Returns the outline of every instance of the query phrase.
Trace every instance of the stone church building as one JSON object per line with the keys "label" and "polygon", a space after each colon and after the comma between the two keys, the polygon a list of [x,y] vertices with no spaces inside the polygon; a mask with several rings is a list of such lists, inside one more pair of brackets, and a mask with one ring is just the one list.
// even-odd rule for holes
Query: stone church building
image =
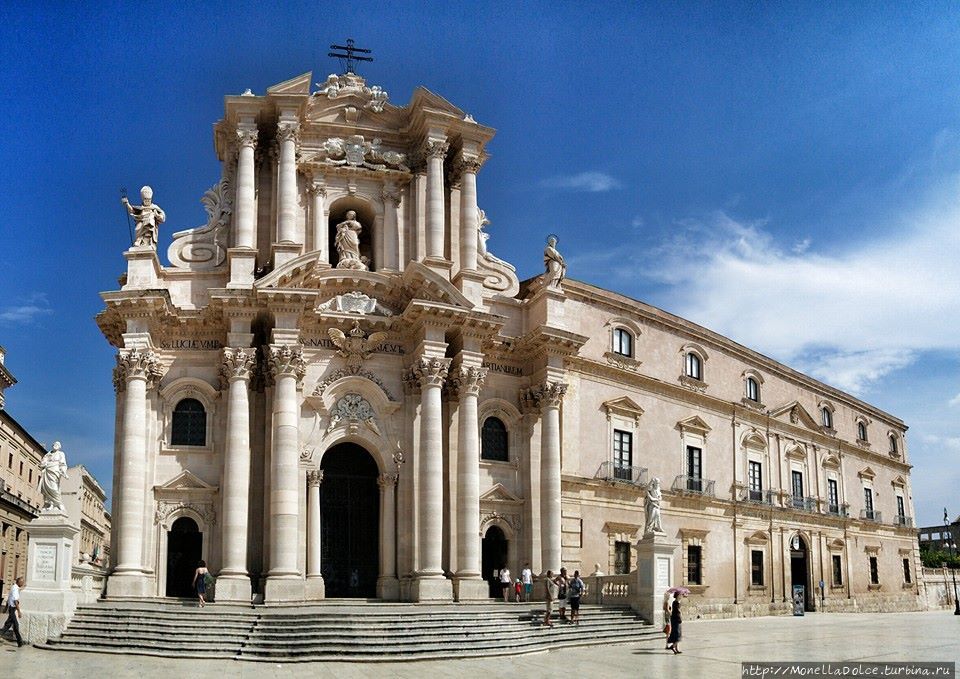
{"label": "stone church building", "polygon": [[164,266],[156,253],[157,232],[166,217],[147,190],[130,210],[138,226],[119,291],[106,292],[98,326],[117,351],[111,597],[187,596],[196,562],[202,557],[216,576],[218,600],[308,601],[341,596],[413,601],[477,600],[491,596],[494,573],[506,565],[516,577],[527,561],[536,573],[561,568],[624,574],[635,568],[648,481],[661,479],[663,530],[680,544],[671,584],[688,586],[700,611],[721,616],[784,610],[799,584],[806,609],[877,610],[918,607],[921,584],[904,422],[881,410],[684,319],[606,289],[569,278],[553,243],[545,250],[546,274],[526,281],[488,250],[476,184],[494,130],[422,87],[405,107],[391,104],[386,91],[349,72],[314,85],[309,73],[254,94],[225,97],[225,115],[213,128],[223,178],[202,197],[210,219],[204,226],[174,233]]}

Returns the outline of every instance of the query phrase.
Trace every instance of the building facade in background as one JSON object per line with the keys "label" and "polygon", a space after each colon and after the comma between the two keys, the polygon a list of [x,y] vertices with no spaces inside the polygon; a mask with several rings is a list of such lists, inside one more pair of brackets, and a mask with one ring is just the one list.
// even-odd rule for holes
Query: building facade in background
{"label": "building facade in background", "polygon": [[64,506],[72,524],[80,530],[73,542],[73,564],[87,564],[105,569],[109,564],[110,527],[111,517],[105,506],[106,494],[94,476],[82,464],[68,468],[67,477],[61,481],[61,490]]}
{"label": "building facade in background", "polygon": [[[314,88],[309,73],[255,94],[228,96],[213,135],[223,177],[202,199],[210,217],[203,227],[175,232],[163,266],[155,253],[156,204],[133,206],[139,227],[121,290],[106,292],[98,324],[117,352],[113,564],[107,596],[185,596],[199,558],[217,574],[220,600],[299,601],[348,596],[424,601],[486,599],[498,568],[617,573],[636,568],[636,543],[644,529],[644,497],[653,477],[662,481],[662,527],[682,545],[671,584],[688,586],[699,614],[733,615],[785,610],[796,594],[807,609],[843,610],[917,608],[921,603],[905,423],[881,410],[684,319],[608,290],[568,277],[554,247],[545,251],[547,274],[521,282],[513,267],[491,253],[476,182],[495,131],[423,87],[402,107],[389,104],[387,93],[351,73],[331,76]],[[181,220],[168,213],[162,229]]]}

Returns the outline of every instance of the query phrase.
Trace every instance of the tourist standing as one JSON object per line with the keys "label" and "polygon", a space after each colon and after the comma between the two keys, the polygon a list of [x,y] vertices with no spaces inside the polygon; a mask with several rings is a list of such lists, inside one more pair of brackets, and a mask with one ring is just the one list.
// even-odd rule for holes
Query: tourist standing
{"label": "tourist standing", "polygon": [[526,563],[521,574],[521,579],[524,589],[524,601],[529,603],[533,585],[532,571],[529,563]]}
{"label": "tourist standing", "polygon": [[521,602],[521,596],[523,588],[521,581],[518,578],[515,583],[514,589],[515,593],[515,602]]}
{"label": "tourist standing", "polygon": [[22,647],[25,643],[22,638],[19,627],[19,622],[18,618],[22,616],[20,605],[20,591],[24,585],[24,579],[21,577],[17,577],[8,594],[7,600],[8,616],[0,634],[6,634],[8,630],[12,627],[18,646]]}
{"label": "tourist standing", "polygon": [[571,612],[571,622],[575,624],[579,625],[579,614],[581,598],[585,589],[585,585],[578,570],[575,570],[573,577],[568,584],[568,595]]}
{"label": "tourist standing", "polygon": [[680,604],[681,592],[675,592],[671,610],[670,619],[671,630],[670,635],[667,640],[668,645],[667,648],[673,650],[674,654],[682,653],[679,649],[679,643],[681,639],[681,626],[682,620],[681,615]]}
{"label": "tourist standing", "polygon": [[510,589],[512,588],[513,582],[509,569],[505,567],[500,570],[500,581],[502,589],[502,595],[505,603],[509,602]]}
{"label": "tourist standing", "polygon": [[551,617],[553,610],[554,601],[558,595],[558,587],[555,581],[552,571],[548,570],[545,579],[545,592],[544,596],[545,608],[544,626],[552,627]]}
{"label": "tourist standing", "polygon": [[197,568],[196,568],[193,580],[193,586],[197,594],[199,602],[199,607],[205,607],[206,581],[206,577],[209,571],[204,560],[200,560]]}
{"label": "tourist standing", "polygon": [[557,602],[558,600],[559,616],[559,620],[567,620],[566,615],[566,603],[568,579],[565,567],[561,567],[560,572],[556,579],[556,583],[558,587]]}

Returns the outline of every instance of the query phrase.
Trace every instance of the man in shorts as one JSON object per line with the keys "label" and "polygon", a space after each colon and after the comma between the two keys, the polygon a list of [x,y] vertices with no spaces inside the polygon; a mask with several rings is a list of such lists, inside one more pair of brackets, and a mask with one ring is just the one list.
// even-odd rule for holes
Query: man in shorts
{"label": "man in shorts", "polygon": [[543,624],[548,627],[552,627],[553,625],[550,619],[552,614],[554,601],[557,597],[558,593],[558,586],[554,580],[553,572],[548,569],[545,580],[545,600],[544,598],[546,612]]}
{"label": "man in shorts", "polygon": [[585,588],[585,584],[581,578],[578,570],[576,570],[572,578],[568,584],[568,597],[571,613],[571,623],[579,625],[579,614],[581,598]]}
{"label": "man in shorts", "polygon": [[531,595],[533,586],[532,571],[529,563],[526,563],[521,574],[521,580],[523,587],[523,592],[524,602],[529,602]]}

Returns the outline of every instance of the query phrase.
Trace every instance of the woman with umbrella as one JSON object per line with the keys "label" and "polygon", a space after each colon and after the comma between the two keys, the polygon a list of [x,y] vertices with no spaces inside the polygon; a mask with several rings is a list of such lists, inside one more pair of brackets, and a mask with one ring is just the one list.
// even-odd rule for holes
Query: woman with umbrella
{"label": "woman with umbrella", "polygon": [[666,614],[670,595],[672,594],[673,598],[669,613],[669,635],[667,641],[667,649],[673,651],[675,655],[683,652],[679,650],[679,643],[681,639],[681,626],[682,620],[680,608],[680,598],[689,594],[689,589],[681,587],[675,587],[667,590],[665,594],[664,608]]}

